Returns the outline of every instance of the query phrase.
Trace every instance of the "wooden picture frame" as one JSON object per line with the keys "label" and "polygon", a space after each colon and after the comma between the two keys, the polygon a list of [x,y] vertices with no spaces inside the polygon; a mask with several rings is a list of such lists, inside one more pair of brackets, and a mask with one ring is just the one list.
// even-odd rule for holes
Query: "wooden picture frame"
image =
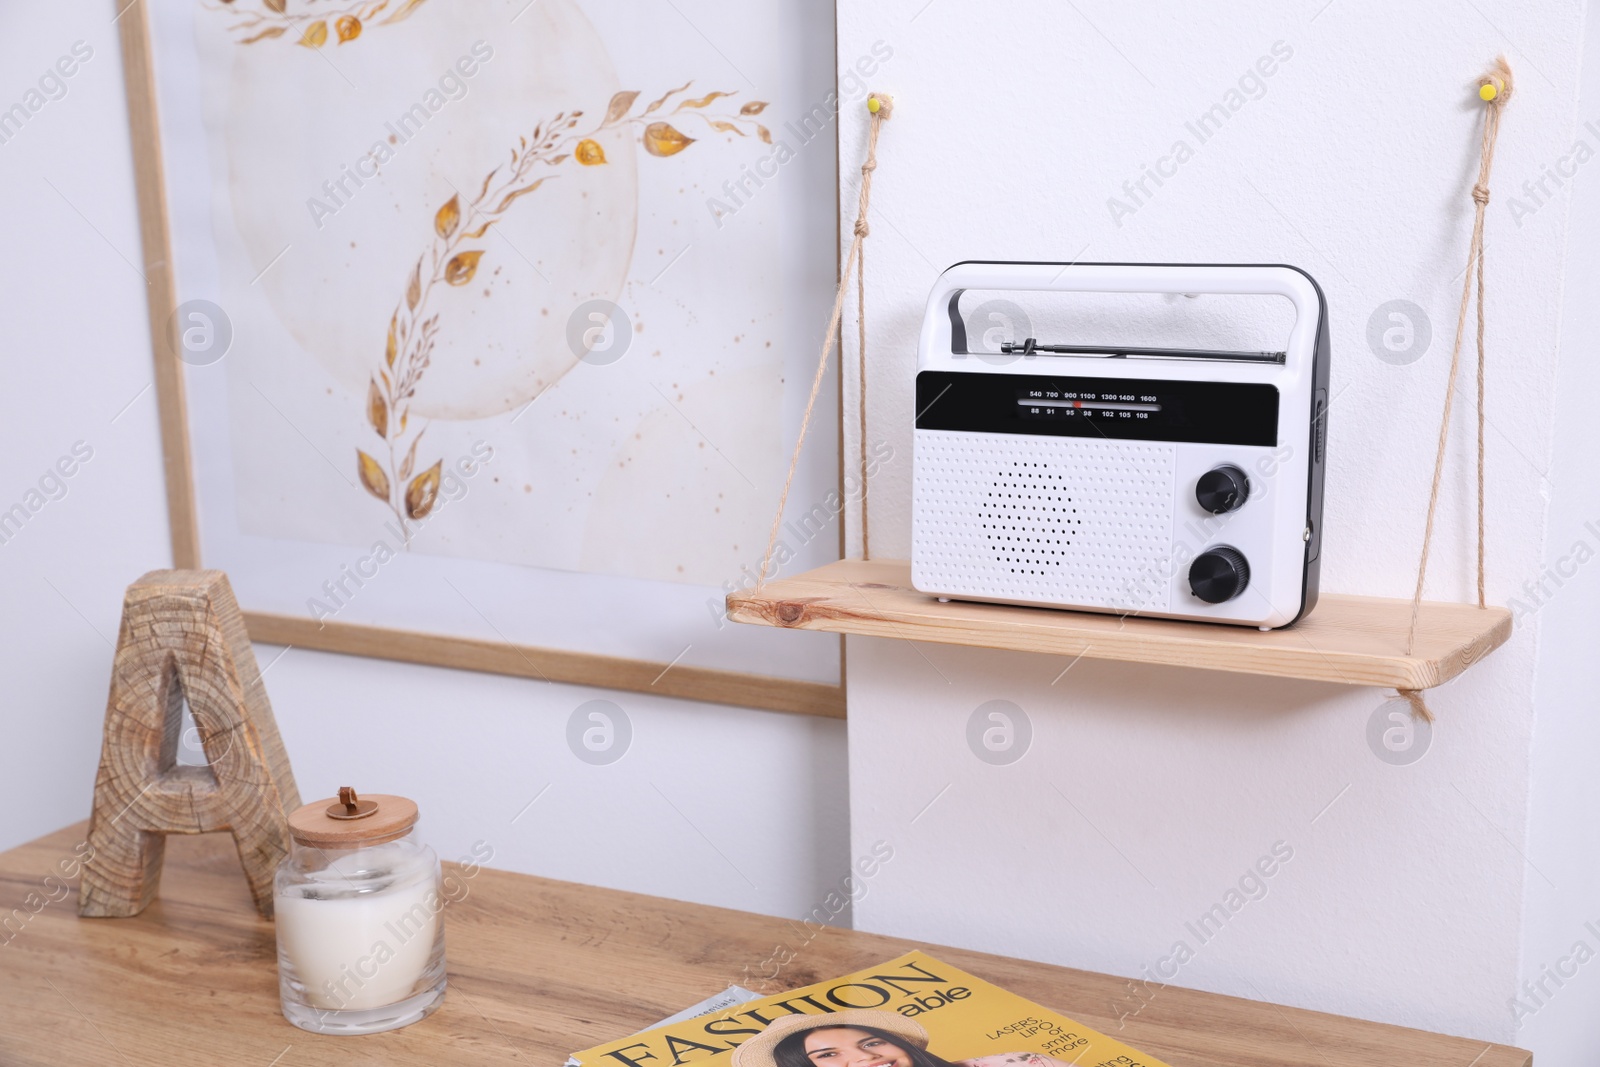
{"label": "wooden picture frame", "polygon": [[[839,648],[839,685],[817,682],[489,640],[258,611],[243,612],[251,640],[359,656],[840,719],[845,715],[843,647]],[[115,0],[124,70],[149,323],[174,568],[199,569],[215,563],[202,558],[195,469],[183,364],[166,328],[178,306],[171,218],[159,120],[157,83],[148,4]]]}

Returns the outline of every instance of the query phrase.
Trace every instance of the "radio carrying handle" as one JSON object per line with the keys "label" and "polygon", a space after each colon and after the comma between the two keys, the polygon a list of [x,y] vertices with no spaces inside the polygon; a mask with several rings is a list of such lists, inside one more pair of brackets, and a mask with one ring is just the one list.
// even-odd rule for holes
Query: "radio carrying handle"
{"label": "radio carrying handle", "polygon": [[968,261],[952,265],[938,279],[927,303],[924,326],[934,350],[970,355],[966,327],[958,303],[967,289],[1045,292],[1088,292],[1283,296],[1291,302],[1296,313],[1286,353],[1198,352],[1194,350],[1123,349],[1103,346],[1035,345],[1025,351],[1062,355],[1122,353],[1280,363],[1314,361],[1319,344],[1326,350],[1325,300],[1319,286],[1304,270],[1286,265],[1067,263]]}

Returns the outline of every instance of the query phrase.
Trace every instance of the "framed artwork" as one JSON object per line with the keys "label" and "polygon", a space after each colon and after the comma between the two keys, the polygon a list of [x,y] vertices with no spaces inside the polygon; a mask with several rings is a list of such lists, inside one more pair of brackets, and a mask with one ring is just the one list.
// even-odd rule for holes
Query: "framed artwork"
{"label": "framed artwork", "polygon": [[[120,12],[176,566],[225,569],[257,641],[796,712],[843,715],[838,638],[731,625],[722,614],[723,595],[755,579],[838,272],[833,9],[804,0],[482,0],[172,0],[130,4]],[[837,435],[820,431],[803,458],[781,540],[786,571],[837,559],[841,541]],[[821,410],[837,412],[837,378]]]}

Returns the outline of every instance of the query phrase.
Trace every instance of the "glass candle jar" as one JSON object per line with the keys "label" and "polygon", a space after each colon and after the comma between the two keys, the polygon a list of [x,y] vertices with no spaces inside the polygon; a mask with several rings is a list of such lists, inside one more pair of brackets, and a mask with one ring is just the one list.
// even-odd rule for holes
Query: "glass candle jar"
{"label": "glass candle jar", "polygon": [[276,871],[275,911],[282,1014],[301,1029],[327,1034],[367,1034],[398,1028],[425,1018],[442,1003],[446,987],[440,863],[434,851],[415,837],[418,807],[407,798],[378,795],[359,797],[347,786],[338,798],[307,804],[290,815],[291,851]]}

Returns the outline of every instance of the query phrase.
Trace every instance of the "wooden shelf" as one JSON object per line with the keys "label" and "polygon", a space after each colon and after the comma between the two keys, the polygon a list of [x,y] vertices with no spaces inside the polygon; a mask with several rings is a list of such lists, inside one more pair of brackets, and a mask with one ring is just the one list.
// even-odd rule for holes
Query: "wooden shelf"
{"label": "wooden shelf", "polygon": [[1160,664],[1382,687],[1427,689],[1449,681],[1509,638],[1512,627],[1509,610],[1430,602],[1422,604],[1416,654],[1404,654],[1411,604],[1407,600],[1324,594],[1313,612],[1293,627],[1266,632],[1244,627],[954,601],[946,603],[911,589],[909,562],[891,560],[847,560],[768,584],[759,592],[740,592],[727,597],[729,617],[743,623],[1141,663]]}

